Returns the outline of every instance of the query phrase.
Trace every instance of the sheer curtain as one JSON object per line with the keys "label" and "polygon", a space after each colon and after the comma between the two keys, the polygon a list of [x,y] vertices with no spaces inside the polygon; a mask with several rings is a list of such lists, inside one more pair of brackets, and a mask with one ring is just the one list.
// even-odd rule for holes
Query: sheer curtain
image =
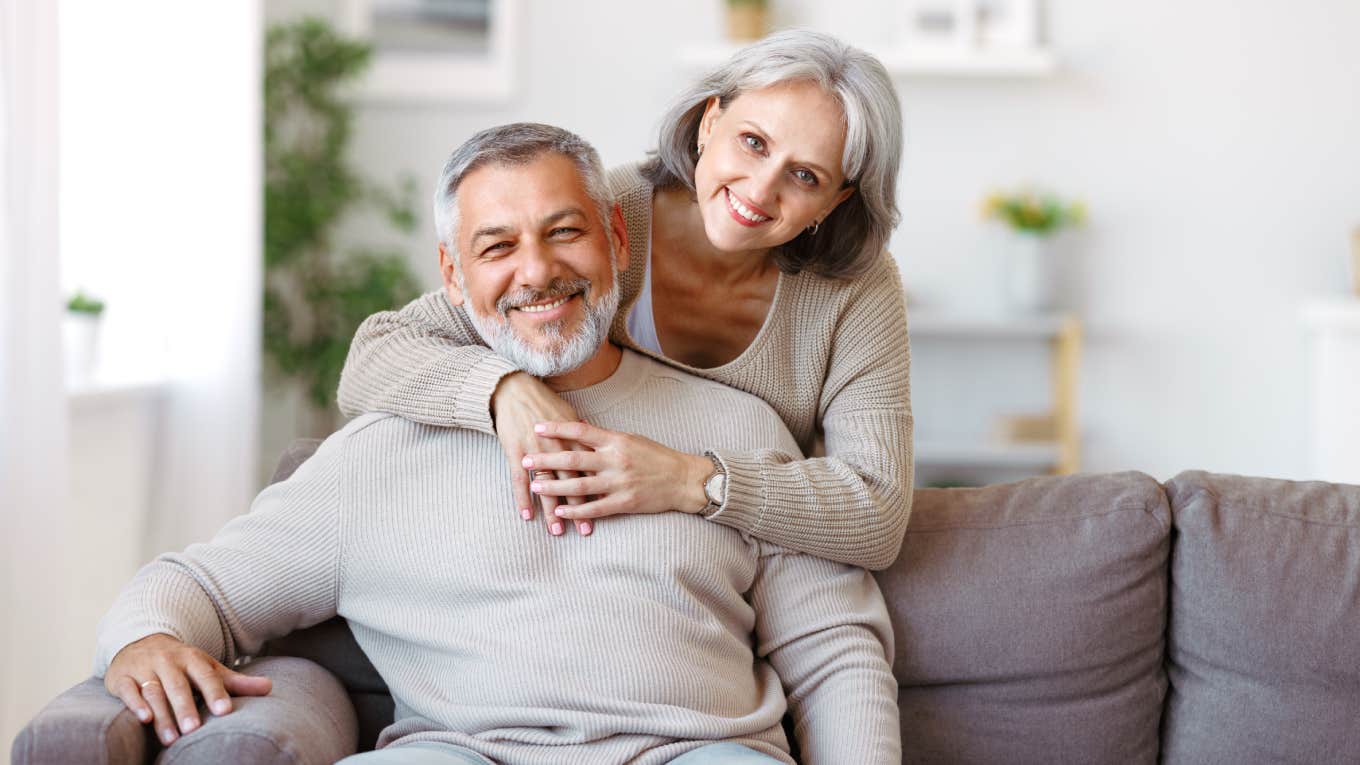
{"label": "sheer curtain", "polygon": [[7,743],[37,707],[80,673],[75,661],[89,649],[65,630],[61,607],[70,595],[70,578],[58,552],[70,529],[66,493],[66,405],[61,377],[57,236],[57,77],[56,10],[52,4],[15,0],[0,0],[0,180],[4,206],[0,208],[0,524],[0,614],[0,741]]}

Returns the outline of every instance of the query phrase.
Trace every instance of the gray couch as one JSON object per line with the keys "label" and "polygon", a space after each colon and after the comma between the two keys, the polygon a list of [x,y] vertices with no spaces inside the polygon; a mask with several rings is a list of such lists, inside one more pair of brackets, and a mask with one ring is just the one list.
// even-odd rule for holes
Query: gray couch
{"label": "gray couch", "polygon": [[[1360,487],[1186,472],[1164,485],[1137,473],[1045,478],[977,489],[919,490],[899,561],[878,576],[894,619],[904,761],[928,763],[1360,763]],[[325,763],[370,746],[393,712],[384,684],[338,619],[277,641],[246,670],[275,677],[273,695],[240,700],[236,713],[214,719],[165,750],[95,679],[74,687],[48,705],[13,742],[14,763],[268,762]],[[288,474],[316,445],[296,444],[275,478]]]}

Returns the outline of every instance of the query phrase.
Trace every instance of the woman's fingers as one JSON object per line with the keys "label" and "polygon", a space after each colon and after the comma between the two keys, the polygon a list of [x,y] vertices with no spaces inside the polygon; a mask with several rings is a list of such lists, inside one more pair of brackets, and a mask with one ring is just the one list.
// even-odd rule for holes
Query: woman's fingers
{"label": "woman's fingers", "polygon": [[143,696],[136,680],[129,676],[123,675],[112,683],[109,690],[123,702],[139,721],[145,724],[153,720],[153,711]]}
{"label": "woman's fingers", "polygon": [[618,434],[614,431],[594,426],[582,421],[545,421],[535,424],[534,429],[535,433],[542,437],[578,442],[595,450],[612,444]]}
{"label": "woman's fingers", "polygon": [[585,502],[584,498],[606,494],[610,484],[607,478],[599,476],[580,476],[570,478],[547,480],[543,477],[536,478],[531,484],[531,491],[540,495],[544,494],[560,498],[576,498],[582,500],[573,504],[579,505]]}
{"label": "woman's fingers", "polygon": [[524,468],[536,470],[540,469],[560,471],[598,472],[606,466],[606,460],[601,454],[592,450],[572,450],[537,453],[524,456],[521,464]]}
{"label": "woman's fingers", "polygon": [[595,519],[620,514],[628,514],[634,512],[632,503],[617,496],[606,496],[578,505],[561,507],[562,517],[568,520],[582,522],[586,519]]}
{"label": "woman's fingers", "polygon": [[178,736],[178,730],[163,687],[159,679],[154,678],[139,684],[139,691],[152,710],[154,727],[160,740],[167,746],[172,743]]}

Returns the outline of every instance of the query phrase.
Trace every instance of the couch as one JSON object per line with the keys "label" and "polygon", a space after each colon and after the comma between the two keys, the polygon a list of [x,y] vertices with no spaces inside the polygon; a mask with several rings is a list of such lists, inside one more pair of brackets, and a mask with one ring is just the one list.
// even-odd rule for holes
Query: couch
{"label": "couch", "polygon": [[[893,617],[905,763],[1360,763],[1360,486],[1285,481],[1195,472],[1182,473],[1164,485],[1141,473],[1046,477],[979,489],[918,489],[901,556],[878,577]],[[162,750],[154,737],[93,677],[52,701],[14,740],[11,760],[18,765],[69,763],[329,762],[370,746],[394,709],[381,678],[363,656],[342,620],[335,620],[277,640],[245,670],[275,678],[271,696],[238,700],[237,709]],[[283,478],[315,448],[316,442],[299,442],[286,454],[275,479]]]}

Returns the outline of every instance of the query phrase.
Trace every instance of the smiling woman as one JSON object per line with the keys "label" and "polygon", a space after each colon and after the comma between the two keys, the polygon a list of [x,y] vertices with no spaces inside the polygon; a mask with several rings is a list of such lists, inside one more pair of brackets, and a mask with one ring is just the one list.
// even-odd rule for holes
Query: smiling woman
{"label": "smiling woman", "polygon": [[[805,453],[744,453],[715,442],[702,454],[681,454],[651,441],[578,423],[574,410],[516,363],[484,346],[490,339],[457,296],[433,292],[396,313],[386,311],[367,320],[353,343],[338,397],[347,414],[380,409],[432,424],[481,430],[498,435],[506,452],[516,505],[525,518],[532,516],[531,492],[547,500],[549,532],[559,535],[567,518],[588,534],[587,520],[620,513],[689,512],[766,540],[826,558],[880,569],[895,560],[907,521],[912,487],[912,416],[909,398],[907,325],[899,276],[885,245],[898,217],[894,199],[901,144],[901,111],[890,78],[878,60],[823,33],[787,32],[753,44],[684,93],[664,119],[657,151],[647,163],[616,168],[608,177],[609,194],[618,205],[612,217],[601,213],[598,225],[625,228],[630,259],[620,259],[619,310],[610,327],[612,340],[695,374],[756,394],[772,405]],[[442,241],[454,209],[446,203],[435,210]],[[528,469],[558,471],[529,486]],[[565,293],[535,294],[533,304]],[[586,476],[568,472],[589,463]]]}

